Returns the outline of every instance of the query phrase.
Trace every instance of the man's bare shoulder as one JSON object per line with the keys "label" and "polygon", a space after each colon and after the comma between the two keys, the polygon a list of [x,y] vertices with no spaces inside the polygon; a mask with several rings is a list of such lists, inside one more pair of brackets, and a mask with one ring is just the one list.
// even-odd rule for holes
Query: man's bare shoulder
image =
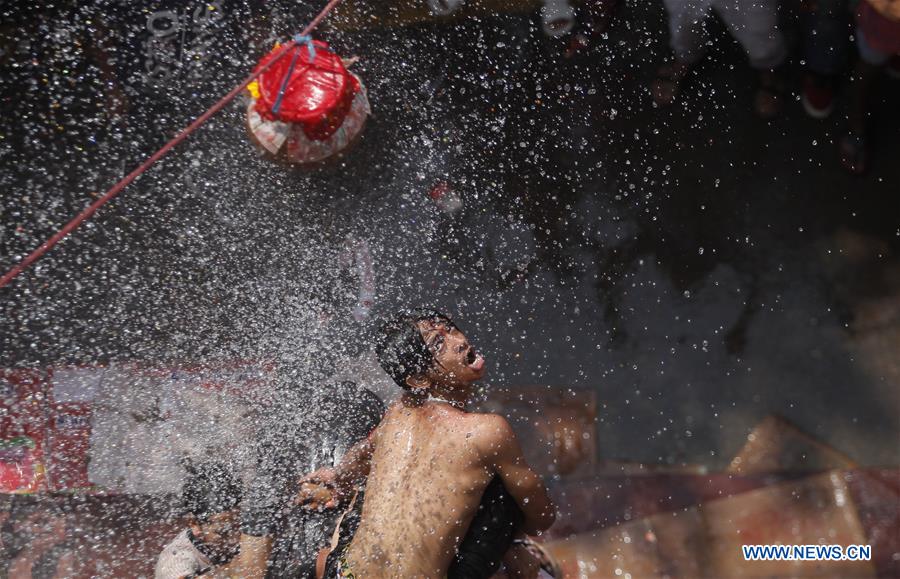
{"label": "man's bare shoulder", "polygon": [[468,418],[470,422],[472,434],[480,448],[487,453],[498,453],[507,445],[515,439],[515,435],[507,419],[499,414],[489,413],[471,413]]}

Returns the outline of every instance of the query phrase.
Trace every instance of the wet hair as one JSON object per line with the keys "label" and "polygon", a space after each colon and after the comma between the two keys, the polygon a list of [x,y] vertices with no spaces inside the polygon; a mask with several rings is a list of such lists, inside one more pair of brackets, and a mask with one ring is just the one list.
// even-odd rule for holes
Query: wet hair
{"label": "wet hair", "polygon": [[201,522],[206,521],[210,516],[231,510],[238,506],[241,500],[241,487],[229,469],[219,462],[208,462],[199,464],[189,463],[185,465],[188,472],[188,476],[182,490],[182,503],[185,512],[192,515]]}
{"label": "wet hair", "polygon": [[382,368],[401,387],[408,390],[407,378],[423,374],[432,367],[434,360],[433,354],[426,343],[418,326],[420,321],[433,321],[446,324],[452,328],[457,327],[448,316],[437,311],[424,309],[416,309],[402,312],[382,323],[376,341],[375,350],[378,361]]}

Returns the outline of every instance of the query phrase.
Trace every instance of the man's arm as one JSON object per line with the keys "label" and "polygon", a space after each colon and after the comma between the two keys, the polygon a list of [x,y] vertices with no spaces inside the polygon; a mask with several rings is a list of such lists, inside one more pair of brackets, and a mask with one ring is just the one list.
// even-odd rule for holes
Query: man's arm
{"label": "man's arm", "polygon": [[[336,506],[350,497],[355,486],[364,481],[369,472],[374,445],[373,439],[375,432],[349,449],[336,467],[319,469],[300,479],[300,489],[295,502],[315,508],[330,507]],[[329,487],[332,491],[329,501],[323,501],[321,486]]]}
{"label": "man's arm", "polygon": [[[299,482],[299,491],[295,499],[295,504],[304,505],[308,508],[317,509],[335,507],[346,498],[351,496],[353,487],[368,475],[372,451],[374,447],[370,437],[359,442],[348,451],[338,466],[332,469],[320,469],[302,478]],[[272,536],[258,536],[242,533],[240,541],[240,552],[234,564],[235,576],[241,579],[262,579],[265,575],[272,548]]]}
{"label": "man's arm", "polygon": [[533,534],[549,528],[555,520],[555,508],[539,475],[532,470],[525,460],[516,436],[506,419],[498,415],[488,415],[483,422],[485,451],[489,464],[500,477],[510,495],[514,498],[525,516],[523,529],[526,533]]}
{"label": "man's arm", "polygon": [[349,449],[335,469],[335,485],[342,495],[350,495],[354,486],[363,482],[369,474],[374,445],[375,430],[369,436],[359,442]]}

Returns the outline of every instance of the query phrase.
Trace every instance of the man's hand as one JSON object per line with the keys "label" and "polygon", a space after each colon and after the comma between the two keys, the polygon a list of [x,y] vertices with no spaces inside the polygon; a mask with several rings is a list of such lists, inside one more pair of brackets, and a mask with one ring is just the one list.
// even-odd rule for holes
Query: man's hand
{"label": "man's hand", "polygon": [[299,491],[294,500],[294,504],[317,510],[339,507],[351,497],[357,485],[362,483],[368,474],[373,450],[373,444],[370,437],[359,442],[348,450],[340,463],[334,468],[321,468],[299,479],[298,483]]}
{"label": "man's hand", "polygon": [[294,504],[312,510],[322,510],[336,508],[339,502],[336,493],[333,488],[319,483],[307,482],[303,482],[294,500]]}
{"label": "man's hand", "polygon": [[317,510],[336,508],[341,501],[341,495],[337,489],[335,469],[322,468],[301,478],[299,482],[299,490],[294,500],[294,504],[308,509]]}

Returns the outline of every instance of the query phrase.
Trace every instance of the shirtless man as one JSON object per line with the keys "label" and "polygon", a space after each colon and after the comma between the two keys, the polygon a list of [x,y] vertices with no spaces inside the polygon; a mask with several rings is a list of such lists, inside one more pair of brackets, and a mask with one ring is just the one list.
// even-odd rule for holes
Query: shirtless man
{"label": "shirtless man", "polygon": [[336,576],[363,579],[386,577],[445,577],[489,483],[497,475],[525,515],[521,531],[533,534],[549,528],[555,518],[554,508],[539,476],[526,463],[511,427],[501,415],[470,413],[466,409],[475,382],[483,376],[485,362],[450,319],[439,313],[418,311],[397,316],[383,326],[375,350],[382,367],[406,393],[392,405],[368,439],[353,447],[335,469],[322,469],[306,477],[309,500],[314,501],[321,494],[315,483],[331,487],[338,499],[347,495],[355,484],[368,477],[360,525],[339,562]]}

